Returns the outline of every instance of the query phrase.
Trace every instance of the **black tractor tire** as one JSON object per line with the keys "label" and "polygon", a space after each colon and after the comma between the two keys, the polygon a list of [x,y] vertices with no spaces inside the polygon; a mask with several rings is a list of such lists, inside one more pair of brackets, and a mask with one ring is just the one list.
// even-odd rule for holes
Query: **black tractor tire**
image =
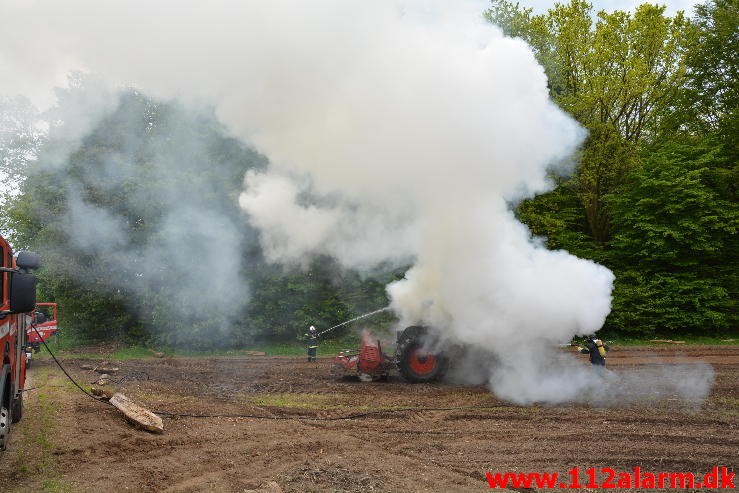
{"label": "black tractor tire", "polygon": [[412,326],[405,329],[398,337],[396,349],[396,362],[401,376],[410,383],[424,383],[436,381],[442,378],[446,370],[448,361],[443,352],[433,353],[427,351],[428,329],[422,326]]}

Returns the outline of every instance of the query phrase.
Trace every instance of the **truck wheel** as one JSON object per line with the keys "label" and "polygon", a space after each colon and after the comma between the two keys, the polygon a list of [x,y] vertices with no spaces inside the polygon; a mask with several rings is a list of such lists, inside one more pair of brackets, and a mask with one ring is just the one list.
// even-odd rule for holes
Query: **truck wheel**
{"label": "truck wheel", "polygon": [[4,451],[8,442],[11,425],[11,421],[10,410],[5,407],[0,407],[0,451]]}

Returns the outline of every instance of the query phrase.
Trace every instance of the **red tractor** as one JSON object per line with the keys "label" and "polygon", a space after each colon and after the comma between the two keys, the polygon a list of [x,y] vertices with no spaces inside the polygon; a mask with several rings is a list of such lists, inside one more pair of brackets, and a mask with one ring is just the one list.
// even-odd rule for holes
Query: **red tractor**
{"label": "red tractor", "polygon": [[349,350],[343,351],[333,358],[335,372],[342,376],[356,376],[362,381],[369,381],[386,379],[391,369],[395,367],[394,361],[382,352],[381,344],[379,340],[373,339],[369,332],[363,331],[361,338],[361,346],[360,350]]}
{"label": "red tractor", "polygon": [[430,382],[442,378],[447,368],[449,359],[446,351],[437,350],[438,342],[434,336],[434,332],[423,326],[411,326],[398,333],[395,354],[392,358],[382,353],[380,342],[374,339],[366,331],[362,336],[361,350],[343,351],[333,358],[334,368],[341,374],[345,376],[357,375],[361,381],[369,381],[383,379],[387,377],[391,369],[397,368],[402,377],[407,381],[413,383]]}
{"label": "red tractor", "polygon": [[57,314],[57,303],[37,303],[34,311],[32,315],[32,324],[26,329],[27,335],[26,358],[26,367],[29,367],[33,353],[38,353],[43,341],[47,341],[50,337],[58,333]]}
{"label": "red tractor", "polygon": [[0,356],[2,356],[0,374],[0,450],[5,450],[7,444],[12,423],[16,423],[21,419],[23,410],[23,390],[25,382],[26,338],[26,325],[30,322],[31,314],[35,307],[36,287],[36,277],[28,271],[39,266],[39,259],[36,254],[29,252],[20,252],[14,259],[11,247],[4,238],[0,235]]}

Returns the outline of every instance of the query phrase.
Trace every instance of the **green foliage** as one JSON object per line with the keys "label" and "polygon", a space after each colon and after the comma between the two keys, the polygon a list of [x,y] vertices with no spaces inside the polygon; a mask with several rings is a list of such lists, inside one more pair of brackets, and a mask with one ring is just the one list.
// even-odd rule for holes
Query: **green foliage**
{"label": "green foliage", "polygon": [[695,22],[698,27],[698,41],[686,58],[690,75],[682,108],[683,112],[676,113],[681,119],[676,124],[692,124],[704,131],[718,130],[736,157],[739,152],[737,137],[739,133],[739,60],[736,55],[739,51],[739,3],[735,0],[710,0],[696,6],[696,15]]}
{"label": "green foliage", "polygon": [[603,246],[609,238],[611,212],[602,200],[616,189],[628,171],[638,164],[637,156],[641,144],[656,139],[664,118],[672,112],[675,99],[686,79],[686,53],[695,44],[696,31],[681,12],[671,18],[664,15],[664,7],[647,4],[640,5],[633,14],[623,11],[600,11],[594,20],[592,5],[582,0],[559,3],[542,15],[532,15],[532,11],[503,0],[493,0],[486,16],[490,21],[502,25],[505,33],[520,37],[529,43],[548,76],[551,97],[557,104],[576,118],[589,132],[576,173],[576,188],[592,236],[597,245]]}
{"label": "green foliage", "polygon": [[664,114],[670,110],[672,101],[685,79],[686,69],[685,53],[695,44],[696,31],[681,12],[672,18],[664,16],[664,8],[646,3],[637,7],[633,14],[624,11],[598,12],[595,21],[591,4],[582,0],[572,0],[567,3],[557,3],[545,14],[533,16],[531,10],[503,0],[493,0],[486,14],[487,19],[502,26],[507,34],[521,38],[528,42],[547,73],[551,95],[555,102],[589,128],[594,124],[609,124],[627,141],[637,142],[653,134]]}
{"label": "green foliage", "polygon": [[594,123],[591,128],[574,180],[579,198],[584,208],[585,215],[593,241],[600,246],[604,245],[608,239],[610,231],[611,213],[603,198],[615,189],[622,183],[627,172],[635,167],[638,162],[635,146],[627,142],[610,123]]}
{"label": "green foliage", "polygon": [[689,332],[710,335],[737,327],[737,252],[739,248],[736,237],[739,226],[739,208],[736,203],[723,200],[707,179],[711,169],[720,166],[719,147],[707,140],[697,141],[692,139],[686,142],[667,142],[651,152],[643,167],[630,174],[628,184],[608,199],[614,211],[614,225],[616,233],[610,244],[612,264],[618,273],[613,312],[609,322],[625,330],[636,330],[650,332]]}
{"label": "green foliage", "polygon": [[642,335],[673,332],[711,334],[736,330],[738,307],[736,193],[739,182],[736,117],[739,99],[736,48],[739,33],[736,1],[712,0],[698,7],[694,23],[679,12],[674,18],[664,17],[664,8],[644,3],[633,12],[599,12],[594,22],[591,4],[578,0],[556,5],[543,16],[504,0],[495,0],[486,15],[508,34],[526,39],[547,72],[552,98],[590,130],[573,177],[557,177],[554,191],[519,204],[516,215],[537,235],[546,237],[548,248],[563,249],[609,266],[617,274],[612,313],[607,322],[609,331]]}
{"label": "green foliage", "polygon": [[577,192],[577,184],[573,178],[552,177],[557,186],[552,191],[521,202],[516,209],[516,215],[518,219],[528,226],[534,236],[545,238],[547,247],[553,250],[564,249],[579,257],[603,261],[603,249],[593,241],[587,220],[583,213],[583,207],[581,199]]}
{"label": "green foliage", "polygon": [[[287,341],[302,337],[308,327],[314,324],[320,332],[362,314],[387,306],[389,301],[385,289],[386,284],[401,277],[402,271],[382,274],[375,278],[364,279],[354,272],[343,272],[331,258],[318,257],[306,272],[299,271],[287,272],[278,267],[265,268],[254,278],[252,295],[248,309],[248,315],[253,327],[262,340]],[[326,334],[326,338],[340,338],[356,327],[344,326]],[[379,315],[372,318],[371,323],[373,327],[380,328],[392,321],[387,316]]]}

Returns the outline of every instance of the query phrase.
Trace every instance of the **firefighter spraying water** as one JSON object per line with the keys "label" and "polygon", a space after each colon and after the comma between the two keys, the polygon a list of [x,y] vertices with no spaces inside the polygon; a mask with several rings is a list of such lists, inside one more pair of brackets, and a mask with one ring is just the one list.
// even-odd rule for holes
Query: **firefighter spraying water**
{"label": "firefighter spraying water", "polygon": [[316,361],[319,336],[316,330],[315,326],[310,326],[308,332],[304,336],[307,341],[307,350],[308,362],[314,362]]}

